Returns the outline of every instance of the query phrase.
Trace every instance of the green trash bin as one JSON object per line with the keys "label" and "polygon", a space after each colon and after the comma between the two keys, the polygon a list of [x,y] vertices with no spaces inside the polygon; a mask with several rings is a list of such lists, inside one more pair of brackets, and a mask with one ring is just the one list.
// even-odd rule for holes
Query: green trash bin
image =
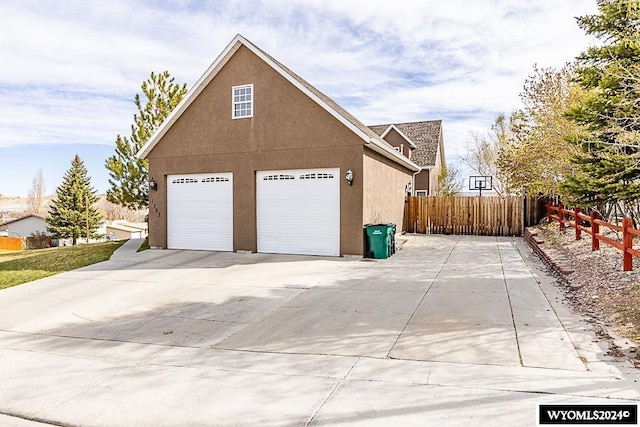
{"label": "green trash bin", "polygon": [[383,223],[379,224],[376,225],[380,226],[384,226],[387,227],[387,232],[389,236],[389,242],[388,240],[389,248],[388,250],[389,256],[391,256],[396,253],[395,240],[396,226],[397,228],[396,223]]}
{"label": "green trash bin", "polygon": [[387,224],[368,224],[364,226],[366,230],[368,247],[367,256],[377,259],[385,259],[391,256],[390,250],[391,242],[390,230],[393,229]]}

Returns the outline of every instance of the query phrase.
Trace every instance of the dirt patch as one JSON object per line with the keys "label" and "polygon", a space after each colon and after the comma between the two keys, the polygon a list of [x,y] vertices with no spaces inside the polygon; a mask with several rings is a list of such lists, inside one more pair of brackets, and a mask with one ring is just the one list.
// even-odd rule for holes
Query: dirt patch
{"label": "dirt patch", "polygon": [[[558,230],[558,223],[540,225],[535,228],[539,237],[544,241],[544,250],[557,259],[561,259],[571,267],[563,274],[560,281],[565,283],[564,289],[566,297],[573,309],[591,323],[599,337],[609,341],[609,355],[617,357],[627,357],[640,368],[640,357],[635,343],[640,343],[640,260],[635,257],[633,262],[634,270],[630,272],[622,272],[622,252],[601,242],[599,251],[591,251],[591,237],[584,232],[581,240],[575,240],[575,230],[569,229],[563,233]],[[616,238],[615,233],[608,237]]]}

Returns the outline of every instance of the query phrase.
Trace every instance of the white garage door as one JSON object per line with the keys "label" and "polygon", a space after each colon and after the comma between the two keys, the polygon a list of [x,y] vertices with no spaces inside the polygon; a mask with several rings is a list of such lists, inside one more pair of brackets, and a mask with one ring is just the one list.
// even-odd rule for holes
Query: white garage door
{"label": "white garage door", "polygon": [[257,221],[257,252],[339,256],[340,248],[340,204],[339,169],[316,169],[312,170],[262,171],[256,173]]}
{"label": "white garage door", "polygon": [[205,174],[171,175],[167,176],[167,244],[169,249],[183,249],[233,251],[233,190],[232,173],[212,173]]}

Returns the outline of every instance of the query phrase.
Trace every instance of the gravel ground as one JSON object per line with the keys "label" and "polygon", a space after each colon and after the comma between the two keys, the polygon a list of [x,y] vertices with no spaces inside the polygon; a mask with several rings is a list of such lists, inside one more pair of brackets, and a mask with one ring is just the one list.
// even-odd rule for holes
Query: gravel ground
{"label": "gravel ground", "polygon": [[[575,311],[583,315],[594,327],[597,334],[610,342],[610,355],[618,357],[628,357],[636,367],[640,367],[640,349],[636,349],[636,343],[640,343],[640,259],[634,258],[633,264],[634,268],[631,272],[622,272],[622,252],[601,242],[599,251],[591,251],[591,236],[582,232],[582,239],[576,241],[574,229],[569,228],[563,233],[559,232],[558,223],[537,225],[539,236],[544,239],[547,248],[563,257],[575,271],[565,276],[568,282],[564,292],[568,301]],[[616,238],[616,233],[611,233],[609,237]]]}

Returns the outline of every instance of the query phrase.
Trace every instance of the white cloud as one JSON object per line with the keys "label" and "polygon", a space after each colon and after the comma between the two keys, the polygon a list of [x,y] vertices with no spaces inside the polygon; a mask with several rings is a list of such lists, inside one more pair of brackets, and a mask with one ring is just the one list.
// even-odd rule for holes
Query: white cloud
{"label": "white cloud", "polygon": [[518,106],[518,91],[535,62],[543,66],[562,66],[587,46],[588,41],[572,17],[595,11],[595,2],[536,0],[524,3],[502,0],[470,2],[466,0],[392,2],[385,0],[313,0],[137,2],[124,1],[92,2],[70,0],[63,2],[22,1],[5,3],[0,20],[0,63],[4,64],[0,76],[0,146],[34,143],[112,143],[117,133],[127,133],[133,111],[132,98],[151,71],[170,70],[177,80],[193,84],[237,32],[244,35],[333,98],[366,123],[444,118],[445,138],[453,151],[459,151],[471,130],[483,131],[498,113],[508,113]]}

